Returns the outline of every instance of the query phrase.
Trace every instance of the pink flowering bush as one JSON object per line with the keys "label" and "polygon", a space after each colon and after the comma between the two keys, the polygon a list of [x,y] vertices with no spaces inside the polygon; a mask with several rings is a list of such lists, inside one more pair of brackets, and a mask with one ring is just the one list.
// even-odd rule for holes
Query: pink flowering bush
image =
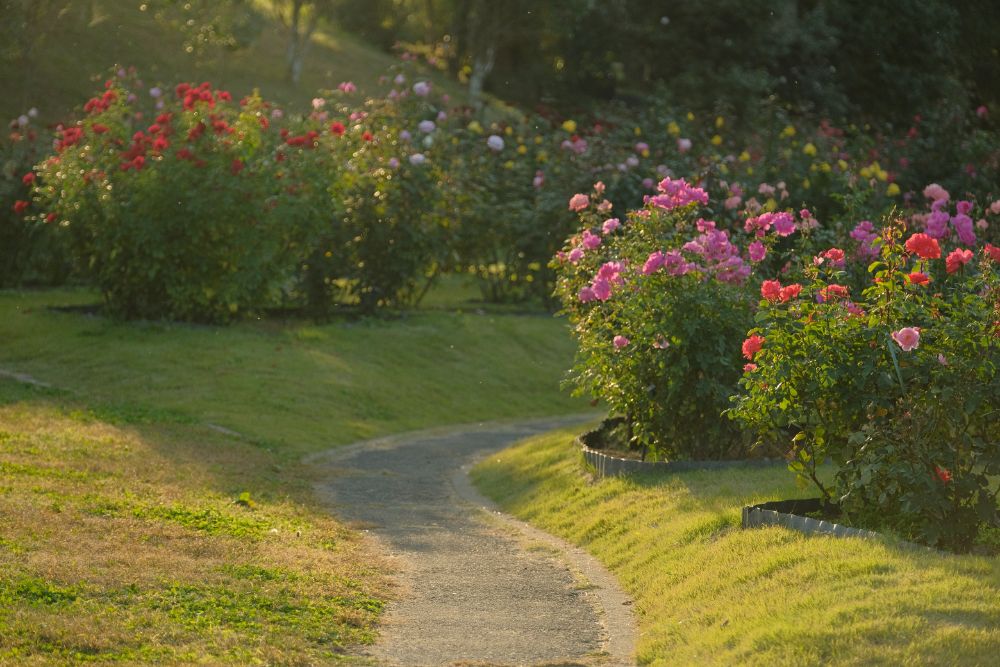
{"label": "pink flowering bush", "polygon": [[745,457],[751,444],[733,423],[719,417],[740,376],[739,342],[752,319],[751,266],[745,252],[745,233],[725,230],[699,216],[708,200],[704,191],[681,180],[664,179],[644,208],[629,212],[623,221],[600,212],[604,200],[600,183],[588,200],[573,200],[585,227],[571,236],[553,264],[557,272],[557,291],[580,346],[570,379],[578,394],[589,394],[606,402],[612,413],[624,416],[632,444],[661,459],[720,459]]}
{"label": "pink flowering bush", "polygon": [[[896,222],[870,231],[877,235],[878,256],[868,266],[869,282],[860,292],[846,285],[849,270],[832,262],[806,263],[801,272],[805,284],[790,299],[782,296],[785,286],[765,284],[755,326],[742,347],[748,363],[730,415],[766,439],[785,438],[792,469],[817,488],[826,500],[836,502],[852,524],[892,530],[905,538],[958,550],[969,549],[983,526],[998,525],[996,474],[1000,474],[1000,451],[997,426],[1000,421],[1000,266],[993,246],[951,249],[950,237],[943,248],[937,239]],[[837,473],[832,483],[819,466],[832,463]],[[961,263],[951,267],[943,255],[959,251]]]}

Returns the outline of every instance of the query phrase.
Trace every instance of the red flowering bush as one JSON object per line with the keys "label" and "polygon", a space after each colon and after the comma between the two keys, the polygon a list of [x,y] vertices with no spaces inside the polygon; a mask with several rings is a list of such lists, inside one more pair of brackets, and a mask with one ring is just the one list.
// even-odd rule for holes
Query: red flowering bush
{"label": "red flowering bush", "polygon": [[55,216],[41,213],[31,204],[31,192],[36,176],[33,170],[34,165],[47,149],[48,134],[33,124],[34,109],[11,122],[7,136],[0,140],[0,239],[0,288],[29,284],[59,284],[69,279],[70,267],[65,258],[65,249],[61,246]]}
{"label": "red flowering bush", "polygon": [[34,190],[37,209],[56,216],[70,237],[75,259],[100,288],[111,313],[128,318],[167,318],[209,322],[224,321],[261,305],[282,276],[288,242],[284,228],[265,102],[253,97],[235,104],[228,92],[213,90],[209,84],[178,84],[173,97],[152,113],[141,107],[123,78],[108,80],[104,91],[85,104],[86,117],[59,130],[54,155],[40,163]]}
{"label": "red flowering bush", "polygon": [[[998,524],[996,475],[1000,474],[1000,443],[997,429],[1000,394],[1000,274],[990,244],[978,250],[955,248],[946,263],[938,240],[923,233],[906,232],[901,221],[877,231],[879,255],[868,267],[870,282],[859,294],[840,284],[848,271],[829,262],[808,264],[802,273],[808,281],[799,298],[786,301],[766,297],[759,303],[758,324],[743,344],[749,363],[730,414],[765,438],[787,437],[792,470],[818,487],[824,498],[837,502],[853,524],[890,528],[906,538],[958,550],[969,549],[982,526]],[[837,472],[833,485],[823,478],[819,465],[831,460]]]}

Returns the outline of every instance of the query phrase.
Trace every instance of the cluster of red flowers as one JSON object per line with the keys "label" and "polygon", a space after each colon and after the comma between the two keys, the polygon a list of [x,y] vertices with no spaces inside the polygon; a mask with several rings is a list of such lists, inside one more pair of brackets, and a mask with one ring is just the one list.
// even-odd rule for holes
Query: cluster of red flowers
{"label": "cluster of red flowers", "polygon": [[55,148],[57,152],[60,152],[71,146],[77,144],[83,137],[84,132],[82,128],[78,126],[74,126],[62,129],[61,133],[62,137],[56,144]]}
{"label": "cluster of red flowers", "polygon": [[783,287],[779,280],[766,280],[762,283],[761,290],[762,297],[772,302],[780,301],[784,303],[794,298],[798,297],[803,287],[799,283],[794,283]]}
{"label": "cluster of red flowers", "polygon": [[198,86],[187,83],[178,84],[175,88],[175,92],[178,98],[183,100],[183,107],[185,111],[189,111],[194,110],[197,103],[200,102],[206,103],[210,109],[214,109],[216,101],[231,101],[232,98],[230,93],[226,91],[220,91],[213,93],[210,82],[204,82]]}
{"label": "cluster of red flowers", "polygon": [[[109,89],[100,97],[95,97],[89,100],[84,106],[84,111],[88,113],[93,114],[104,112],[110,107],[111,103],[117,99],[117,91]],[[112,82],[108,81],[105,86],[109,86]]]}
{"label": "cluster of red flowers", "polygon": [[849,288],[845,286],[837,284],[830,284],[820,289],[820,302],[825,302],[830,300],[845,299],[849,297]]}
{"label": "cluster of red flowers", "polygon": [[294,136],[289,136],[289,132],[282,128],[281,135],[289,146],[303,147],[309,149],[315,148],[317,144],[318,132],[314,130],[310,130],[306,134]]}

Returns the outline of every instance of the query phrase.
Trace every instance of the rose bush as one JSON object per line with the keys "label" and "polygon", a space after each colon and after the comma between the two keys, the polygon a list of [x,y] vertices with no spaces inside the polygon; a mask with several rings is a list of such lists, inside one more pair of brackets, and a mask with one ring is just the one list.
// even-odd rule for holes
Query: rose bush
{"label": "rose bush", "polygon": [[224,321],[269,302],[269,293],[281,277],[287,247],[266,104],[255,96],[234,104],[228,92],[214,90],[208,85],[179,84],[172,99],[154,115],[143,112],[124,78],[109,79],[103,93],[87,102],[85,119],[60,128],[54,154],[39,165],[34,191],[40,215],[53,216],[67,232],[79,269],[92,277],[112,313],[127,318],[169,318],[211,322]]}
{"label": "rose bush", "polygon": [[753,264],[763,258],[747,249],[752,245],[775,245],[780,235],[790,236],[801,223],[789,213],[749,220],[744,229],[726,230],[698,215],[709,202],[707,192],[682,180],[663,179],[645,208],[629,213],[623,221],[609,216],[610,207],[600,182],[591,196],[576,194],[568,206],[579,213],[585,228],[571,237],[554,262],[557,273],[557,291],[580,345],[571,380],[577,391],[606,401],[612,412],[624,416],[633,442],[660,458],[713,459],[747,457],[751,443],[733,423],[719,418],[740,377],[739,342],[753,317]]}
{"label": "rose bush", "polygon": [[[928,223],[935,236],[909,228],[897,218],[879,229],[872,227],[862,247],[877,247],[876,257],[858,256],[870,275],[863,290],[845,286],[850,270],[836,262],[808,262],[802,271],[807,283],[798,299],[773,298],[773,289],[761,299],[756,325],[743,345],[749,364],[730,415],[765,438],[785,437],[791,441],[791,467],[804,479],[816,485],[824,498],[836,501],[852,523],[875,528],[886,527],[907,538],[957,550],[968,550],[984,526],[998,526],[996,475],[1000,474],[1000,450],[996,427],[1000,420],[1000,291],[997,268],[1000,252],[994,245],[960,247],[964,242],[975,243],[961,218],[955,226],[939,229]],[[831,486],[818,467],[829,460],[837,472]],[[960,201],[959,207],[969,213],[975,205]]]}

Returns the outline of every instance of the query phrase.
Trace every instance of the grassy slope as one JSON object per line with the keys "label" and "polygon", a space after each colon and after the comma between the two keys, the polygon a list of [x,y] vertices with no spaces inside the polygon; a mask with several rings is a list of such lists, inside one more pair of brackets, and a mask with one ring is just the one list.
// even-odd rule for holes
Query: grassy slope
{"label": "grassy slope", "polygon": [[545,315],[511,315],[421,311],[393,321],[366,320],[328,325],[252,323],[226,328],[162,324],[118,324],[99,318],[48,310],[46,304],[66,305],[93,302],[95,297],[87,292],[0,293],[0,367],[26,372],[60,388],[67,388],[105,411],[154,411],[158,419],[215,423],[247,435],[252,440],[295,457],[308,452],[385,433],[480,420],[529,417],[578,410],[583,405],[559,391],[559,379],[572,356],[572,343],[561,322]]}
{"label": "grassy slope", "polygon": [[[0,663],[59,662],[92,659],[107,661],[301,664],[332,660],[352,644],[371,641],[379,611],[389,595],[384,566],[352,529],[337,522],[313,499],[301,455],[360,438],[434,425],[582,410],[558,389],[558,379],[573,352],[562,323],[546,316],[425,311],[394,321],[341,322],[328,325],[253,323],[226,328],[110,323],[98,317],[50,310],[45,306],[92,302],[87,292],[0,293],[0,368],[29,373],[56,388],[44,390],[0,378]],[[205,424],[219,424],[244,434],[239,438],[214,431]],[[233,502],[248,491],[254,507]]]}
{"label": "grassy slope", "polygon": [[697,472],[642,478],[593,481],[584,473],[570,433],[562,432],[530,440],[485,461],[472,474],[480,489],[516,515],[587,548],[613,571],[635,600],[641,634],[637,656],[642,664],[756,664],[760,665],[879,664],[994,665],[1000,642],[1000,559],[936,554],[862,540],[809,537],[782,529],[739,530],[739,508],[752,502],[801,496],[787,471],[779,469]]}
{"label": "grassy slope", "polygon": [[[0,98],[0,119],[14,118],[30,107],[38,107],[45,122],[63,120],[71,109],[78,108],[96,91],[112,66],[135,66],[148,85],[208,80],[240,97],[258,87],[264,97],[297,111],[304,111],[317,90],[334,88],[341,81],[352,80],[363,90],[372,91],[381,75],[396,59],[343,32],[328,31],[318,35],[307,57],[300,84],[294,87],[284,80],[285,31],[271,13],[259,8],[268,20],[258,41],[251,48],[221,57],[217,51],[198,56],[184,53],[182,35],[157,23],[150,11],[140,12],[138,0],[94,0],[79,6],[92,4],[97,10],[91,18],[77,8],[63,15],[48,28],[34,74],[29,79],[12,64],[0,59],[0,79],[15,90]],[[429,71],[428,75],[439,86],[454,94],[460,92],[459,86]],[[267,2],[256,3],[263,8]]]}

